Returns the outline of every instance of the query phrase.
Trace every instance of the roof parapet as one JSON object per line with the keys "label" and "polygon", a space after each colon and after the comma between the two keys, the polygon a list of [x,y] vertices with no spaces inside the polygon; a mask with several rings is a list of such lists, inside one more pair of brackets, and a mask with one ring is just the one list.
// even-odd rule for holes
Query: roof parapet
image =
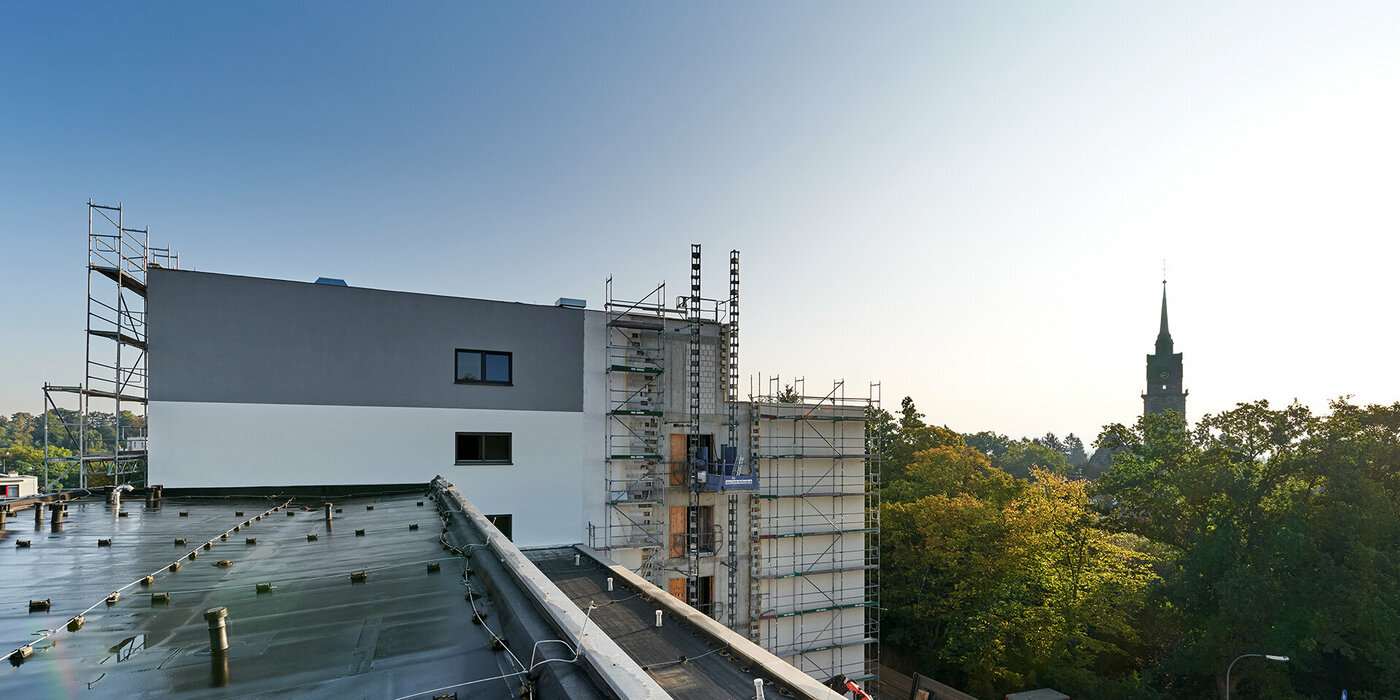
{"label": "roof parapet", "polygon": [[812,700],[845,700],[845,696],[829,688],[811,676],[802,672],[792,665],[661,589],[635,573],[611,560],[595,549],[579,544],[574,547],[605,567],[625,585],[635,588],[669,613],[728,648],[738,658],[780,681],[802,697]]}
{"label": "roof parapet", "polygon": [[609,636],[588,624],[588,618],[569,597],[552,582],[471,503],[455,486],[439,476],[432,481],[431,488],[443,496],[444,505],[464,516],[485,540],[485,545],[515,581],[534,601],[563,639],[578,652],[578,656],[618,697],[661,700],[672,697]]}

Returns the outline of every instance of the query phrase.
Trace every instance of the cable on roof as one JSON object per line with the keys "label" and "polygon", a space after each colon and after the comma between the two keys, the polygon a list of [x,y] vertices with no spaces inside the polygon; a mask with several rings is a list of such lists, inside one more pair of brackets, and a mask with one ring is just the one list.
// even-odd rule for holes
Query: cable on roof
{"label": "cable on roof", "polygon": [[529,671],[523,671],[514,672],[492,677],[479,679],[418,692],[396,698],[393,700],[406,700],[412,698],[479,683],[511,678],[526,675]]}
{"label": "cable on roof", "polygon": [[[486,617],[476,606],[476,596],[468,596],[467,599],[473,609],[474,617],[479,620],[479,624],[493,637],[504,639],[501,635],[497,633],[488,626],[485,621]],[[526,673],[530,670],[523,664],[519,660],[507,644],[502,646],[522,673]],[[464,581],[462,583],[470,588],[469,584]]]}
{"label": "cable on roof", "polygon": [[687,657],[683,656],[675,661],[660,662],[642,666],[643,670],[649,670],[656,668],[672,665],[684,664],[722,651],[728,651],[730,646],[726,646],[717,648],[695,657]]}
{"label": "cable on roof", "polygon": [[[156,570],[129,583],[117,589],[112,593],[119,593],[139,584],[146,579],[151,578],[169,568],[173,564],[177,565],[188,556],[190,552],[186,552],[172,562],[162,566]],[[52,629],[44,630],[44,634],[26,644],[11,651],[5,658],[9,658],[16,653],[24,646],[32,646],[36,643],[51,639],[61,630],[67,629],[67,620],[63,627]],[[101,606],[106,605],[110,594],[88,608],[69,618],[84,616]],[[288,506],[293,499],[289,499],[277,508]],[[222,534],[228,534],[234,532],[230,528]],[[197,552],[202,545],[197,545],[193,551]],[[73,634],[78,630],[69,630],[69,635]],[[217,538],[210,538],[210,542]]]}

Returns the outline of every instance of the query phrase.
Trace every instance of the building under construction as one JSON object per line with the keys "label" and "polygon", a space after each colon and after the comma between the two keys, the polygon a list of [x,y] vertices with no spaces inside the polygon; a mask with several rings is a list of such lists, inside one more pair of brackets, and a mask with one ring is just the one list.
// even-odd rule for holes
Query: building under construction
{"label": "building under construction", "polygon": [[588,541],[639,573],[815,677],[871,678],[877,666],[879,558],[878,450],[867,448],[865,423],[869,410],[878,407],[878,384],[865,396],[853,397],[838,380],[829,391],[806,395],[803,381],[756,380],[741,400],[739,382],[739,253],[730,251],[728,293],[717,299],[705,298],[700,287],[701,254],[699,245],[692,248],[690,285],[672,306],[664,283],[636,302],[616,299],[610,279],[605,304],[607,375],[606,519],[601,528],[590,522]]}
{"label": "building under construction", "polygon": [[[88,417],[93,398],[145,409],[150,433],[118,430],[123,440],[101,453],[77,455],[85,475],[162,485],[166,493],[306,491],[319,485],[423,484],[441,473],[462,489],[496,526],[522,548],[585,544],[823,682],[836,676],[872,680],[878,667],[879,450],[867,445],[865,418],[879,404],[878,384],[858,396],[840,381],[814,392],[803,381],[751,380],[741,396],[739,365],[739,252],[728,256],[728,288],[707,297],[701,287],[701,248],[691,246],[689,284],[672,297],[664,283],[632,300],[622,300],[609,277],[601,311],[568,297],[551,306],[368,289],[333,280],[294,282],[180,270],[168,250],[128,244],[119,211],[92,206],[99,216],[115,211],[116,239],[90,234],[90,278],[118,286],[115,304],[90,294],[88,375],[81,387],[45,386],[46,397],[71,388]],[[116,346],[116,361],[94,360],[98,340]]]}

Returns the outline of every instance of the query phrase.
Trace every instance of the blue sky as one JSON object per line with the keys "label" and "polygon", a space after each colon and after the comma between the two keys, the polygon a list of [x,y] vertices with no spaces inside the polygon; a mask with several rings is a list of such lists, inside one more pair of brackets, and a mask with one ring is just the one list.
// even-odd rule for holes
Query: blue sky
{"label": "blue sky", "polygon": [[335,275],[361,286],[548,303],[563,295],[600,303],[609,273],[623,296],[685,281],[689,243],[705,244],[709,292],[724,288],[728,249],[743,250],[743,372],[806,377],[809,393],[841,377],[854,389],[881,380],[887,405],[911,394],[932,420],[966,431],[1093,434],[1140,412],[1144,355],[1152,350],[1163,259],[1169,264],[1173,335],[1183,353],[1192,417],[1258,398],[1314,404],[1342,394],[1387,404],[1400,398],[1400,374],[1392,370],[1397,171],[1400,152],[1400,6],[1382,3],[755,3],[99,3],[64,5],[9,3],[0,13],[0,278],[6,313],[0,353],[0,413],[38,409],[41,382],[76,383],[82,372],[86,201],[125,202],[128,218],[199,270],[306,280]]}

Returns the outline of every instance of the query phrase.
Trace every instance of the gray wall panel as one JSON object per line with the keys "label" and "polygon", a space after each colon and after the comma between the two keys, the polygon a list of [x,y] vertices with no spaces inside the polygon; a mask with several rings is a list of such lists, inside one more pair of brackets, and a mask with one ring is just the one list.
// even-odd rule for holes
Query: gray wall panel
{"label": "gray wall panel", "polygon": [[[188,271],[153,269],[149,275],[150,398],[154,401],[176,401],[580,411],[583,406],[583,310],[254,278]],[[454,384],[456,348],[513,352],[513,386]]]}

